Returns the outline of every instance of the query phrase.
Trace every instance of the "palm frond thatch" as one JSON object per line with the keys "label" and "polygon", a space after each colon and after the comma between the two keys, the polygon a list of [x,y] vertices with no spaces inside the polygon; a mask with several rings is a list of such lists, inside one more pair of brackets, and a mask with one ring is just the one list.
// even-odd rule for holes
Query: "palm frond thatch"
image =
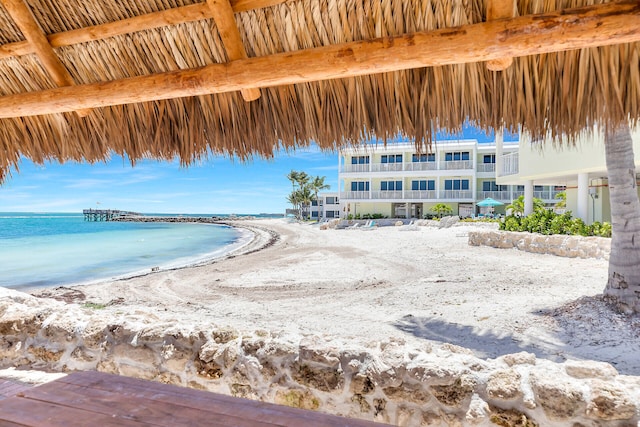
{"label": "palm frond thatch", "polygon": [[[132,162],[144,158],[172,159],[178,156],[185,166],[213,153],[245,159],[255,156],[271,157],[277,149],[306,146],[313,141],[323,149],[333,149],[371,137],[386,138],[401,133],[429,145],[435,127],[457,131],[467,120],[484,129],[500,126],[528,131],[535,138],[549,134],[575,136],[598,123],[611,124],[629,120],[635,124],[640,116],[640,43],[635,43],[516,58],[512,66],[501,72],[489,71],[484,63],[443,66],[261,89],[260,99],[246,103],[239,93],[226,93],[92,109],[86,118],[70,113],[0,119],[0,181],[24,156],[39,163],[48,159],[98,162],[113,153],[126,154]],[[485,1],[445,0],[293,0],[272,6],[236,13],[235,18],[246,50],[250,58],[340,43],[484,22]],[[226,62],[228,58],[213,20],[203,19],[58,48],[54,50],[77,84],[87,84]],[[28,0],[28,4],[44,33],[50,35],[198,3],[190,0]],[[34,54],[0,58],[0,96],[49,89],[55,86]],[[593,0],[518,0],[519,16],[597,3]],[[0,6],[0,45],[22,41],[23,36],[6,11]]]}

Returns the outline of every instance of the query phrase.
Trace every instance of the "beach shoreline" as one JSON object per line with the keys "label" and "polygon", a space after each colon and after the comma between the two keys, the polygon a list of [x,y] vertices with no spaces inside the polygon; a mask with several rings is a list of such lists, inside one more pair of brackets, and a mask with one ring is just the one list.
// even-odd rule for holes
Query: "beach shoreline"
{"label": "beach shoreline", "polygon": [[396,338],[415,343],[449,343],[470,349],[479,357],[492,358],[520,351],[527,351],[556,362],[572,359],[591,359],[610,363],[623,373],[640,376],[640,363],[634,355],[640,350],[639,325],[610,310],[599,296],[606,282],[607,261],[594,259],[574,259],[467,245],[467,234],[474,226],[463,226],[447,229],[420,227],[413,231],[403,231],[398,227],[382,227],[372,231],[321,229],[317,226],[274,220],[226,221],[229,226],[249,228],[256,236],[248,244],[220,259],[189,267],[162,271],[130,279],[36,291],[33,295],[104,306],[108,310],[152,309],[159,320],[170,317],[175,321],[191,323],[205,320],[218,326],[250,331],[266,330],[295,337],[317,334],[346,341],[364,342]]}

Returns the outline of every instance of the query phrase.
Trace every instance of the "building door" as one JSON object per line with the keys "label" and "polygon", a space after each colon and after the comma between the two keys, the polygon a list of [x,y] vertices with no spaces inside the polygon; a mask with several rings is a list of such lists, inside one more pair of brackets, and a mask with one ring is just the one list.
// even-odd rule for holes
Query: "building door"
{"label": "building door", "polygon": [[411,217],[413,218],[417,218],[419,219],[423,217],[423,205],[422,203],[418,203],[416,204],[412,204],[411,207]]}

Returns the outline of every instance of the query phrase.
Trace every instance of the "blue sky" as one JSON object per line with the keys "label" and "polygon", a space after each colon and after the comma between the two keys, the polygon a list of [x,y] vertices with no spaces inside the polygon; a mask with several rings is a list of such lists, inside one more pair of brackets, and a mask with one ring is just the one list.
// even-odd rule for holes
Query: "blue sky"
{"label": "blue sky", "polygon": [[[180,167],[178,162],[141,161],[134,166],[116,155],[108,163],[85,164],[73,163],[36,165],[25,159],[0,188],[0,212],[78,212],[87,208],[119,209],[148,213],[199,213],[203,214],[258,213],[283,213],[287,206],[286,197],[291,192],[291,183],[285,178],[291,169],[304,171],[313,176],[324,176],[333,191],[338,191],[338,153],[326,153],[314,148],[279,153],[273,160],[255,160],[244,163],[221,157],[213,158],[187,168]],[[487,141],[493,138],[471,128],[466,128],[463,137]]]}

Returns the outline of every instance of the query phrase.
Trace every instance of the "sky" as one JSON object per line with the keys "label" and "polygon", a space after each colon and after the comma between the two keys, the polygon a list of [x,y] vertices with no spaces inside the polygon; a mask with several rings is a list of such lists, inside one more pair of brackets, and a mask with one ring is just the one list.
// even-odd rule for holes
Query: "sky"
{"label": "sky", "polygon": [[[115,209],[147,213],[202,214],[233,214],[283,213],[288,206],[286,199],[292,188],[286,176],[292,170],[303,171],[312,176],[323,176],[331,191],[338,191],[338,153],[328,153],[312,148],[278,152],[273,160],[256,159],[245,163],[231,160],[225,157],[214,157],[186,168],[180,166],[177,160],[171,162],[148,160],[138,162],[134,167],[120,156],[113,156],[107,163],[85,164],[70,162],[65,163],[49,162],[44,165],[35,165],[30,160],[22,159],[18,172],[14,171],[0,187],[0,212],[67,212],[76,213],[88,208]],[[469,127],[464,130],[464,134],[451,136],[441,135],[436,139],[456,139],[461,137],[493,142],[493,137]]]}

